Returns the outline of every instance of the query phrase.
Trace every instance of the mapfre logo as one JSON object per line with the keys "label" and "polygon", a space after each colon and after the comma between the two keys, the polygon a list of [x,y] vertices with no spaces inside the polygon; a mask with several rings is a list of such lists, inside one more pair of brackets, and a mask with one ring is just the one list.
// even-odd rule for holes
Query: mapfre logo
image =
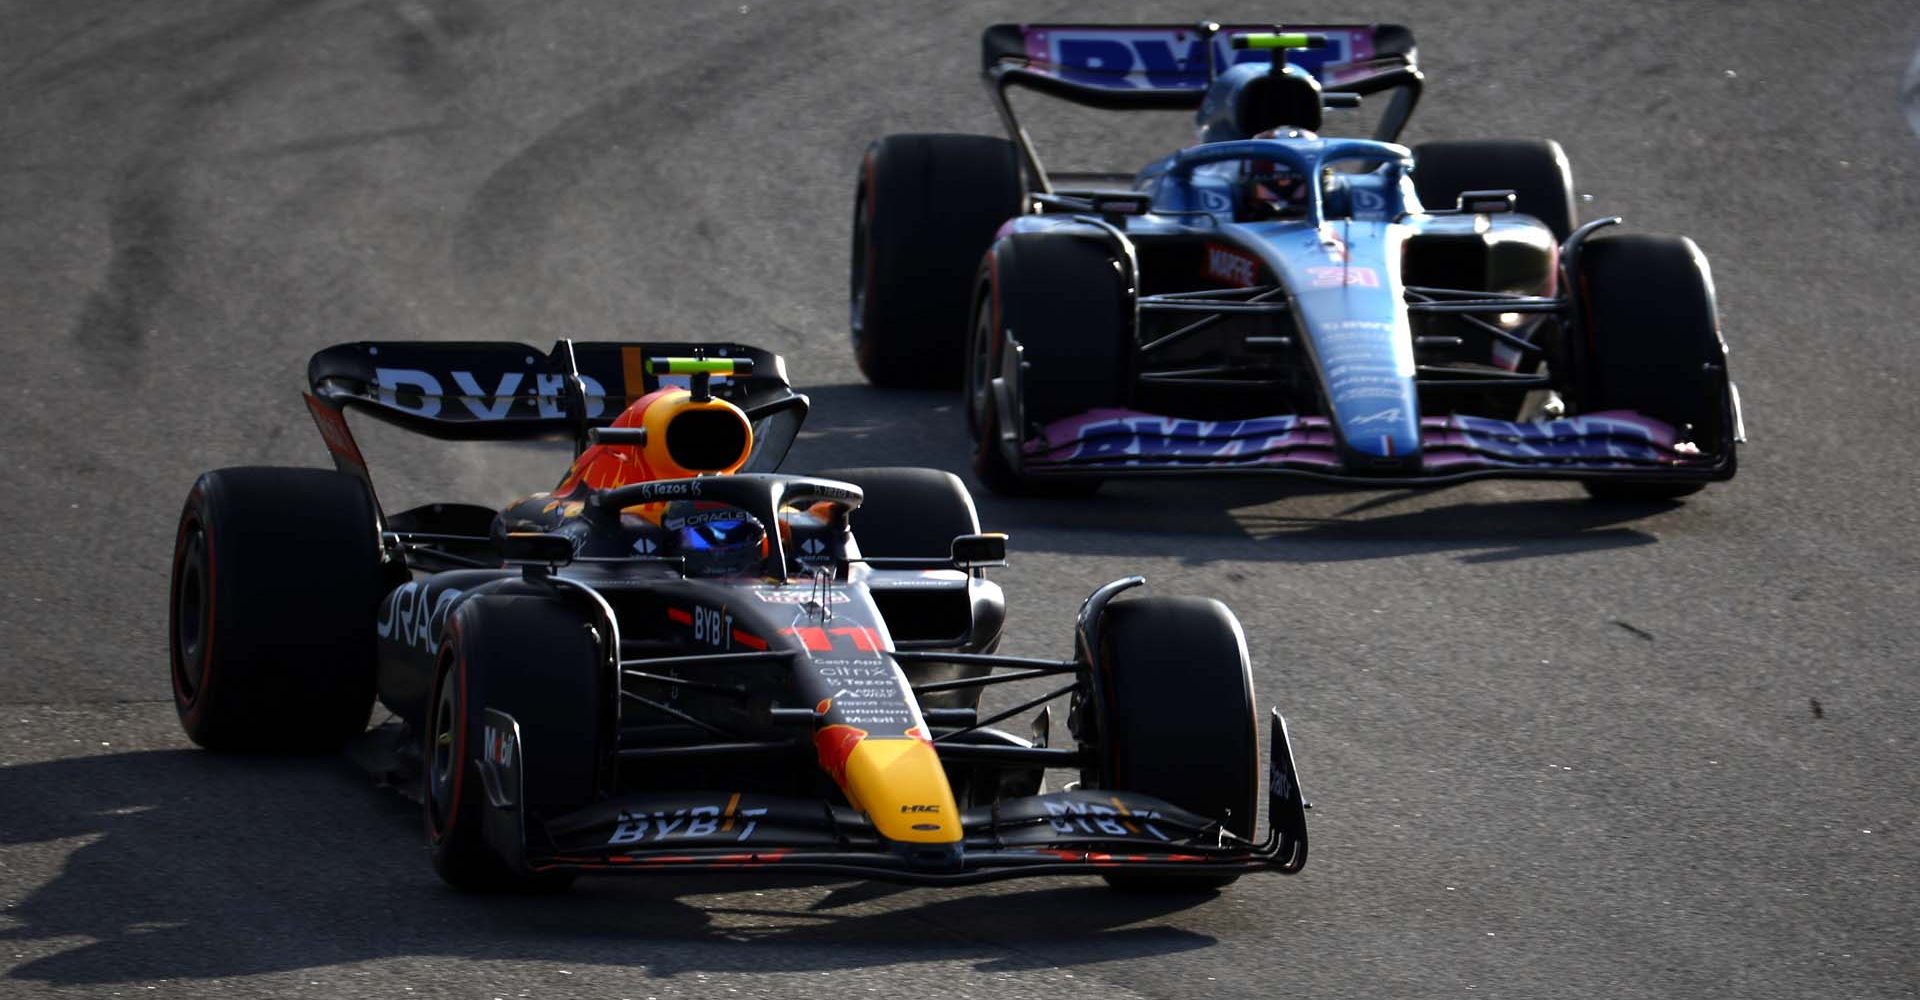
{"label": "mapfre logo", "polygon": [[1205,269],[1207,276],[1236,287],[1249,287],[1255,284],[1256,264],[1253,258],[1234,250],[1219,245],[1208,245]]}

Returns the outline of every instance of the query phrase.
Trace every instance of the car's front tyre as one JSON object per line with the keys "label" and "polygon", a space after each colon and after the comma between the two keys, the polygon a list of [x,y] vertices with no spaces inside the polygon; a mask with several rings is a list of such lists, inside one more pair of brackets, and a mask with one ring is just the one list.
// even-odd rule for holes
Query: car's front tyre
{"label": "car's front tyre", "polygon": [[[1577,262],[1583,314],[1572,332],[1572,392],[1579,412],[1632,411],[1663,421],[1707,453],[1733,448],[1728,423],[1730,390],[1725,347],[1720,335],[1715,293],[1707,260],[1697,245],[1685,237],[1654,234],[1623,234],[1592,238],[1581,247]],[[1701,491],[1704,481],[1594,479],[1583,483],[1595,500],[1645,502],[1675,499]]]}
{"label": "car's front tyre", "polygon": [[968,421],[973,443],[972,466],[983,484],[998,494],[1029,496],[1070,496],[1091,494],[1100,486],[1097,478],[1050,478],[1023,474],[1009,463],[1000,439],[1002,414],[993,397],[990,381],[1002,371],[1006,337],[1010,333],[1021,347],[1023,363],[1014,386],[1027,429],[1098,408],[1123,406],[1127,402],[1132,355],[1129,294],[1121,264],[1105,241],[1073,233],[1016,233],[995,243],[982,267],[972,313],[972,333],[969,340],[966,391]]}
{"label": "car's front tyre", "polygon": [[[1095,638],[1107,703],[1106,732],[1097,734],[1102,759],[1097,775],[1099,786],[1143,793],[1221,823],[1225,830],[1247,841],[1254,837],[1259,786],[1259,747],[1250,664],[1243,631],[1233,613],[1219,601],[1193,597],[1146,597],[1114,602],[1105,609]],[[1105,876],[1113,887],[1132,890],[1189,891],[1221,888],[1238,876],[1214,874],[1147,874],[1122,872]]]}
{"label": "car's front tyre", "polygon": [[485,710],[490,708],[511,717],[519,730],[520,800],[514,803],[517,822],[526,824],[582,808],[593,800],[599,761],[600,716],[603,659],[589,625],[568,606],[550,597],[482,595],[459,605],[445,629],[423,737],[423,805],[434,867],[443,880],[459,890],[481,892],[536,892],[563,889],[573,881],[569,873],[534,873],[490,844],[483,830],[487,800],[475,760],[485,743]]}

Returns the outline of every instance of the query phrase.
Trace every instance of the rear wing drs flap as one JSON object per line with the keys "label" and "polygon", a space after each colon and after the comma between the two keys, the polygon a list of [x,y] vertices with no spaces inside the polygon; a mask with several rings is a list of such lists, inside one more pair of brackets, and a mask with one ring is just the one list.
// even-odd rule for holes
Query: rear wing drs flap
{"label": "rear wing drs flap", "polygon": [[1023,87],[1086,106],[1104,109],[1199,109],[1210,85],[1220,73],[1241,62],[1266,62],[1274,57],[1269,51],[1233,47],[1233,36],[1278,31],[1324,36],[1326,46],[1290,51],[1283,58],[1315,75],[1326,91],[1359,95],[1396,91],[1375,129],[1375,139],[1394,141],[1410,117],[1422,86],[1412,31],[1398,24],[1338,25],[1222,25],[1204,21],[1197,24],[1094,25],[1084,24],[995,24],[982,34],[982,72],[1009,135],[1020,148],[1035,191],[1051,192],[1047,176],[1008,101],[1008,88]]}
{"label": "rear wing drs flap", "polygon": [[609,425],[634,401],[662,387],[688,384],[689,376],[655,374],[650,359],[696,357],[742,359],[751,362],[751,373],[712,376],[711,393],[740,407],[754,424],[755,446],[745,471],[769,471],[783,459],[807,413],[808,400],[789,385],[783,358],[771,352],[743,344],[582,342],[561,340],[549,352],[511,342],[353,342],[325,348],[310,359],[306,403],[338,468],[371,483],[366,464],[344,417],[350,409],[429,437],[450,440],[572,440],[577,451],[586,447],[591,429]]}

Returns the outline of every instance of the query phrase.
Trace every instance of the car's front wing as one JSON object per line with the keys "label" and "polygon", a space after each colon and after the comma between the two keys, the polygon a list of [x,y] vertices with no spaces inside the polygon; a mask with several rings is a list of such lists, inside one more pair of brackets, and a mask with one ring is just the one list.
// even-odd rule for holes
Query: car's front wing
{"label": "car's front wing", "polygon": [[1673,426],[1637,413],[1617,411],[1538,421],[1508,421],[1461,415],[1423,418],[1420,423],[1422,451],[1400,466],[1354,471],[1343,465],[1330,421],[1322,416],[1280,415],[1239,420],[1205,421],[1116,409],[1101,409],[1053,422],[1021,447],[1022,471],[1036,475],[1190,474],[1216,472],[1282,473],[1336,481],[1387,485],[1434,484],[1483,477],[1720,479],[1732,475],[1730,455],[1707,453],[1681,439]]}
{"label": "car's front wing", "polygon": [[884,841],[865,816],[847,807],[818,800],[734,792],[667,792],[622,796],[540,824],[529,834],[524,867],[535,872],[681,873],[762,870],[841,875],[922,884],[963,884],[1026,876],[1111,873],[1115,872],[1237,874],[1263,871],[1298,872],[1307,860],[1306,811],[1283,718],[1272,714],[1268,834],[1257,844],[1223,832],[1217,823],[1151,797],[1131,792],[1079,788],[1009,800],[962,811],[963,840],[953,844],[909,844]]}

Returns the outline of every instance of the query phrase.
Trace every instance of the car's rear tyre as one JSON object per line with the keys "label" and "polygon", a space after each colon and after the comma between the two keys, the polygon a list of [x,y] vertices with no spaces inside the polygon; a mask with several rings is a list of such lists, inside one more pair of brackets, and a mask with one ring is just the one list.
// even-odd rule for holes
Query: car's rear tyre
{"label": "car's rear tyre", "polygon": [[1056,479],[1023,475],[1010,465],[1000,443],[1000,415],[991,394],[990,380],[1000,372],[1007,332],[1021,345],[1023,365],[1017,389],[1027,427],[1023,433],[1053,421],[1097,408],[1125,406],[1128,396],[1132,350],[1129,294],[1121,263],[1103,240],[1065,233],[1019,233],[996,242],[984,264],[973,309],[967,368],[968,421],[973,443],[972,465],[981,481],[995,492],[1010,495],[1084,496],[1098,489],[1099,479]]}
{"label": "car's rear tyre", "polygon": [[1553,140],[1449,140],[1415,145],[1413,178],[1420,200],[1429,210],[1453,209],[1461,192],[1472,190],[1514,190],[1517,211],[1537,218],[1551,229],[1558,241],[1564,242],[1577,224],[1578,213],[1568,160],[1561,146]]}
{"label": "car's rear tyre", "polygon": [[[1229,832],[1250,840],[1254,836],[1259,785],[1259,748],[1251,674],[1244,634],[1230,609],[1216,600],[1191,597],[1149,597],[1112,603],[1103,613],[1096,642],[1108,706],[1105,732],[1097,735],[1102,757],[1101,786],[1144,793],[1199,815],[1220,820]],[[1235,881],[1236,875],[1122,874],[1105,876],[1113,887],[1132,890],[1190,891],[1222,887]]]}
{"label": "car's rear tyre", "polygon": [[999,226],[1020,211],[1024,192],[1020,163],[1013,143],[1001,138],[953,134],[906,134],[887,136],[872,144],[865,154],[856,191],[850,275],[850,314],[852,342],[860,369],[873,385],[892,388],[952,388],[961,382],[972,277]]}
{"label": "car's rear tyre", "polygon": [[862,505],[852,513],[849,523],[863,557],[948,559],[955,536],[979,533],[980,525],[972,495],[958,477],[942,469],[904,468],[859,468],[828,470],[814,474],[819,477],[853,483],[865,494]]}
{"label": "car's rear tyre", "polygon": [[520,734],[521,816],[524,823],[586,807],[593,799],[599,762],[601,720],[603,660],[588,624],[568,606],[546,596],[480,596],[459,606],[446,627],[424,735],[423,803],[434,866],[443,881],[460,890],[482,892],[536,892],[563,889],[573,881],[570,873],[527,873],[491,848],[482,831],[486,801],[475,759],[484,743],[484,713],[488,707],[513,717]]}
{"label": "car's rear tyre", "polygon": [[[1630,410],[1664,421],[1707,452],[1729,449],[1727,426],[1729,388],[1725,347],[1720,335],[1715,293],[1708,262],[1696,244],[1685,237],[1649,234],[1624,234],[1593,238],[1582,245],[1577,264],[1582,312],[1568,351],[1574,363],[1571,388],[1578,413]],[[1593,498],[1611,501],[1656,501],[1698,493],[1705,483],[1597,478],[1583,483]]]}
{"label": "car's rear tyre", "polygon": [[359,480],[333,470],[245,467],[208,472],[194,484],[181,514],[172,564],[169,607],[171,677],[178,715],[189,738],[213,750],[292,753],[334,750],[365,727],[374,697],[377,617],[383,579],[376,517],[369,492]]}

